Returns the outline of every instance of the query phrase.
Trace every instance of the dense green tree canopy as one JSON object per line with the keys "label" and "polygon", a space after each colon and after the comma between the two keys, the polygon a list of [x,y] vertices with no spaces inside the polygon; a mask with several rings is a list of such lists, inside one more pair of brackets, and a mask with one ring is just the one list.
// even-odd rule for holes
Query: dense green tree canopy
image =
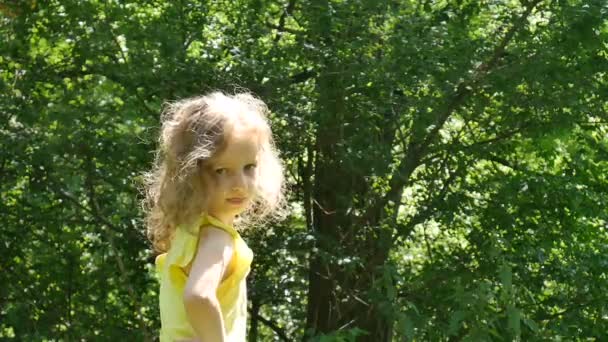
{"label": "dense green tree canopy", "polygon": [[0,246],[0,338],[10,340],[155,340],[159,326],[154,256],[145,238],[140,203],[141,174],[151,166],[163,103],[217,89],[229,92],[246,88],[270,104],[274,132],[287,168],[291,214],[286,220],[244,234],[255,255],[249,282],[249,340],[387,341],[391,340],[464,340],[468,341],[549,340],[601,341],[608,338],[608,123],[608,4],[603,0],[412,0],[88,1],[0,1]]}

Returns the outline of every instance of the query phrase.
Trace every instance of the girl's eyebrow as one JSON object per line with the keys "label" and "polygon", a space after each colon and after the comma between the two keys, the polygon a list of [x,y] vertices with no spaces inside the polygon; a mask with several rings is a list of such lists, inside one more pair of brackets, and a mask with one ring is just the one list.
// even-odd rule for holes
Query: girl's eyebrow
{"label": "girl's eyebrow", "polygon": [[[207,164],[212,168],[228,168],[231,166],[227,163],[223,162],[216,162],[218,161]],[[247,162],[243,163],[243,165],[256,164],[257,166],[257,160],[254,159]]]}

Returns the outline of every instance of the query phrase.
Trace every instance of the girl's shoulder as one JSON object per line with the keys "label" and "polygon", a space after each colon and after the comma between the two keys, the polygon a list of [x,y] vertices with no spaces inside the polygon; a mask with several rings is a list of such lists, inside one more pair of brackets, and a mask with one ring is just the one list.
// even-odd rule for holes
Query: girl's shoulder
{"label": "girl's shoulder", "polygon": [[220,229],[230,234],[234,238],[240,237],[240,235],[236,229],[232,226],[224,223],[218,219],[212,216],[207,214],[202,214],[200,220],[198,224],[199,234],[205,229],[210,228]]}
{"label": "girl's shoulder", "polygon": [[[166,262],[169,265],[175,265],[183,268],[188,267],[196,254],[200,239],[204,231],[210,228],[219,229],[228,233],[233,241],[240,240],[240,235],[234,227],[227,225],[210,215],[203,214],[193,225],[183,226],[178,226],[174,236],[172,240],[171,247],[167,253]],[[234,243],[235,249],[238,244]]]}
{"label": "girl's shoulder", "polygon": [[184,269],[188,275],[190,273],[192,266],[196,259],[199,259],[197,264],[209,267],[213,265],[213,262],[217,262],[218,258],[223,259],[222,265],[229,265],[236,247],[236,240],[226,231],[213,225],[206,225],[202,227],[198,243],[194,246],[195,252],[191,254],[190,261],[184,268]]}

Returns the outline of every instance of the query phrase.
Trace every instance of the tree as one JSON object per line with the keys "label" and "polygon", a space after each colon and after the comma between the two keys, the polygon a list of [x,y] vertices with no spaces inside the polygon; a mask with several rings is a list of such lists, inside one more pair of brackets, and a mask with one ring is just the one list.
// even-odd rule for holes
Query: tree
{"label": "tree", "polygon": [[290,175],[292,214],[289,219],[245,236],[256,254],[250,280],[250,340],[488,340],[603,339],[607,330],[605,298],[608,237],[606,230],[607,151],[606,48],[608,7],[600,0],[442,1],[256,1],[233,2],[187,1],[82,2],[78,1],[25,2],[0,5],[0,100],[2,153],[0,163],[3,226],[0,230],[6,257],[1,263],[0,282],[9,285],[0,290],[0,336],[31,340],[88,338],[153,340],[159,325],[152,257],[143,235],[138,204],[138,175],[150,166],[162,102],[217,89],[231,90],[242,85],[269,102],[274,130]]}

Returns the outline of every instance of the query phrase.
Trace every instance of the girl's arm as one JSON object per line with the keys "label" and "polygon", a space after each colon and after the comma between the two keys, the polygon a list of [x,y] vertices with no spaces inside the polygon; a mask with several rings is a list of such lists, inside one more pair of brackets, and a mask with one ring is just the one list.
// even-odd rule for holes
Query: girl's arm
{"label": "girl's arm", "polygon": [[216,296],[216,291],[224,275],[229,264],[234,250],[232,238],[228,233],[218,228],[209,227],[201,230],[201,234],[197,249],[185,288],[183,297],[187,318],[201,341],[224,341],[224,323],[219,302]]}

